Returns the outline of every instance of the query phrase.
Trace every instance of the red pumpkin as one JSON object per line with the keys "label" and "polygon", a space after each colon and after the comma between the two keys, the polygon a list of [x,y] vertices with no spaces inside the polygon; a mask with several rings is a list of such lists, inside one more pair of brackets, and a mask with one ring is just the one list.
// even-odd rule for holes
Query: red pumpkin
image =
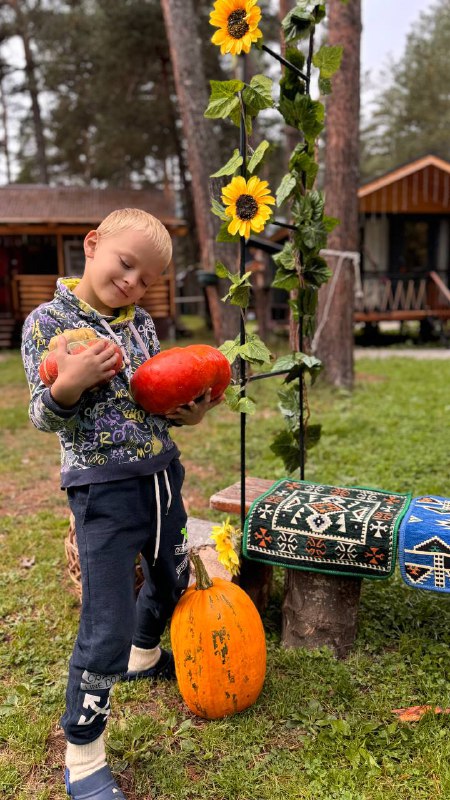
{"label": "red pumpkin", "polygon": [[198,554],[190,554],[196,570],[196,583],[187,589],[178,602],[172,617],[170,632],[178,684],[184,701],[191,711],[198,716],[208,719],[218,719],[244,710],[256,701],[263,687],[266,667],[266,649],[264,629],[258,612],[250,598],[238,585],[216,577],[210,579]]}
{"label": "red pumpkin", "polygon": [[131,391],[136,402],[150,413],[163,415],[204,395],[208,388],[212,388],[211,399],[217,399],[224,391],[231,381],[231,367],[225,356],[217,349],[208,345],[191,345],[186,347],[175,347],[162,352],[142,364],[136,371],[131,380]]}
{"label": "red pumpkin", "polygon": [[[93,330],[89,328],[80,328],[78,329],[70,329],[64,330],[62,334],[67,341],[67,346],[68,352],[72,355],[76,355],[99,341],[99,338]],[[57,346],[57,341],[59,337],[55,336],[49,341],[49,350],[42,361],[39,367],[39,376],[43,383],[48,387],[52,386],[58,375],[58,367],[54,351]],[[122,352],[118,345],[114,344],[115,350],[120,357],[115,368],[115,375],[119,372],[123,365],[123,359]]]}

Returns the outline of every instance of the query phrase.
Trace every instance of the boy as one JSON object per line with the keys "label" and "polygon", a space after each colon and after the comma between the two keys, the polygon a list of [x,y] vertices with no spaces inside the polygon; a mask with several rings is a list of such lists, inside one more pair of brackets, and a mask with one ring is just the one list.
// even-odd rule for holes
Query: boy
{"label": "boy", "polygon": [[[159,647],[160,638],[175,605],[188,582],[188,557],[182,532],[187,520],[180,493],[185,472],[179,460],[179,452],[169,435],[167,418],[149,415],[135,404],[128,389],[131,376],[139,365],[160,350],[151,317],[136,304],[169,263],[172,251],[171,239],[163,224],[149,214],[137,209],[121,209],[110,214],[97,229],[89,232],[84,240],[85,268],[82,279],[59,279],[54,299],[31,312],[23,327],[22,356],[31,392],[30,419],[40,430],[57,432],[61,445],[61,482],[75,518],[83,596],[79,631],[70,662],[65,711],[61,721],[67,741],[66,760],[66,789],[73,800],[125,800],[106,763],[103,734],[110,711],[109,694],[113,685],[124,676],[128,681],[140,677],[174,677],[173,655]],[[51,338],[68,328],[91,327],[101,340],[77,355],[68,354],[66,339],[59,335],[56,353],[59,375],[49,390],[39,379],[38,366]],[[176,424],[198,424],[206,412],[223,399],[212,402],[208,391],[203,401],[179,408],[166,416]],[[141,553],[145,582],[136,601],[134,592],[135,559]],[[116,355],[111,339],[122,348],[124,368],[115,376]]]}

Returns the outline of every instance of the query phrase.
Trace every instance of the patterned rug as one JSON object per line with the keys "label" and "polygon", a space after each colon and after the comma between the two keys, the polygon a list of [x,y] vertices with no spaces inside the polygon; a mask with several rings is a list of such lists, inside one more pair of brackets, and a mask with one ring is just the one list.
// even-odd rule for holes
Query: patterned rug
{"label": "patterned rug", "polygon": [[413,499],[410,508],[401,525],[399,541],[399,556],[401,575],[407,586],[441,592],[450,592],[450,499],[438,496],[421,496]]}
{"label": "patterned rug", "polygon": [[412,495],[395,493],[360,487],[340,487],[283,479],[276,483],[253,503],[246,519],[243,538],[243,553],[249,559],[291,568],[350,576],[372,578],[388,578],[394,570],[396,558],[397,533],[400,522],[408,507]]}

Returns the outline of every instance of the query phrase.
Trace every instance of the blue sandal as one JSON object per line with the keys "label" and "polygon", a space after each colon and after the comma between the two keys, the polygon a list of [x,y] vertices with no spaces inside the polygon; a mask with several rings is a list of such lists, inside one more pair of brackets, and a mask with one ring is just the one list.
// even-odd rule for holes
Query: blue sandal
{"label": "blue sandal", "polygon": [[118,786],[111,772],[110,768],[106,765],[87,777],[70,783],[69,774],[69,769],[65,770],[65,782],[67,794],[74,800],[126,800],[125,796]]}
{"label": "blue sandal", "polygon": [[126,672],[123,678],[124,681],[131,681],[142,678],[153,679],[171,680],[175,679],[175,666],[173,656],[171,652],[161,648],[161,655],[155,666],[146,670],[138,671],[130,671]]}

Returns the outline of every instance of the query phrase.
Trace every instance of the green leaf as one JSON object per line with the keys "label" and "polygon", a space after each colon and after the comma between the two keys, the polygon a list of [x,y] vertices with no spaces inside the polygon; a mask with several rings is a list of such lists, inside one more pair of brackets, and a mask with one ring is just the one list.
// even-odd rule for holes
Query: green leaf
{"label": "green leaf", "polygon": [[224,206],[215,199],[212,199],[211,205],[211,209],[212,213],[219,217],[220,219],[224,220],[228,220],[228,225],[231,218],[226,215]]}
{"label": "green leaf", "polygon": [[246,343],[239,348],[239,353],[243,359],[252,364],[261,365],[270,363],[271,359],[271,354],[267,347],[257,334],[248,334],[247,337]]}
{"label": "green leaf", "polygon": [[218,348],[225,356],[231,365],[234,362],[239,354],[240,341],[240,337],[238,335],[235,340],[227,340]]}
{"label": "green leaf", "polygon": [[295,255],[295,250],[292,242],[288,240],[284,245],[283,250],[279,253],[273,256],[273,260],[277,266],[277,267],[281,267],[285,270],[290,271],[296,271],[298,266]]}
{"label": "green leaf", "polygon": [[232,278],[232,274],[231,273],[225,265],[221,262],[216,262],[215,269],[215,271],[216,275],[220,278],[227,278],[231,279]]}
{"label": "green leaf", "polygon": [[266,151],[270,146],[269,142],[267,140],[263,140],[258,146],[251,157],[247,165],[247,170],[251,175],[263,158]]}
{"label": "green leaf", "polygon": [[330,79],[320,78],[319,79],[318,83],[319,89],[319,91],[321,95],[327,95],[331,94],[332,90],[332,84]]}
{"label": "green leaf", "polygon": [[338,71],[341,65],[343,53],[343,46],[332,46],[324,45],[313,55],[313,63],[320,71],[320,79],[329,79]]}
{"label": "green leaf", "polygon": [[300,468],[300,449],[298,441],[294,437],[292,432],[286,430],[278,433],[270,446],[270,448],[274,454],[282,459],[286,471],[289,475]]}
{"label": "green leaf", "polygon": [[264,75],[255,75],[251,80],[249,85],[246,85],[242,92],[242,98],[248,112],[254,117],[261,110],[274,107],[274,103],[272,95],[272,91],[273,81],[268,77]]}
{"label": "green leaf", "polygon": [[315,287],[318,288],[323,284],[327,283],[330,278],[332,273],[328,266],[326,261],[321,256],[313,256],[305,260],[302,275],[306,283]]}
{"label": "green leaf", "polygon": [[295,102],[296,109],[299,121],[298,125],[302,131],[307,141],[312,141],[316,139],[322,131],[324,127],[325,115],[325,111],[324,106],[321,102],[312,100],[309,96],[298,96]]}
{"label": "green leaf", "polygon": [[245,308],[249,305],[251,286],[250,280],[251,272],[247,272],[241,277],[238,275],[233,275],[229,272],[227,277],[230,277],[232,284],[227,294],[221,299],[225,302],[229,298],[232,305],[236,305]]}
{"label": "green leaf", "polygon": [[283,178],[277,190],[276,194],[276,198],[277,206],[280,207],[291,195],[296,185],[296,178],[292,173],[287,173]]}
{"label": "green leaf", "polygon": [[303,371],[309,372],[313,384],[322,368],[322,362],[315,357],[299,352],[295,352],[281,357],[276,361],[272,368],[271,372],[276,371],[288,371],[284,382],[289,383],[300,377]]}
{"label": "green leaf", "polygon": [[225,81],[210,80],[211,89],[211,93],[208,106],[204,114],[205,117],[212,119],[225,118],[231,114],[235,108],[241,106],[237,92],[241,91],[245,84],[241,81],[237,80]]}
{"label": "green leaf", "polygon": [[256,410],[256,404],[253,399],[247,396],[241,396],[241,390],[240,386],[230,386],[224,391],[226,402],[230,409],[241,413],[254,414]]}
{"label": "green leaf", "polygon": [[212,177],[219,177],[227,175],[233,175],[243,163],[243,158],[240,153],[238,149],[235,149],[232,156],[226,164],[220,169],[216,172],[209,176]]}
{"label": "green leaf", "polygon": [[309,34],[316,21],[313,14],[314,2],[298,2],[296,7],[291,10],[282,21],[282,26],[286,43],[300,38],[306,38]]}
{"label": "green leaf", "polygon": [[281,267],[276,271],[274,279],[271,285],[274,288],[282,289],[289,292],[299,287],[299,277],[297,273],[293,274],[293,271],[287,271]]}
{"label": "green leaf", "polygon": [[231,221],[231,218],[227,217],[228,221],[223,223],[216,237],[216,242],[239,242],[240,238],[239,234],[231,235],[228,230],[228,227]]}
{"label": "green leaf", "polygon": [[301,175],[303,180],[306,175],[306,188],[311,189],[313,188],[318,172],[319,166],[315,161],[305,150],[305,145],[301,144],[296,147],[291,156],[289,163],[289,169]]}

